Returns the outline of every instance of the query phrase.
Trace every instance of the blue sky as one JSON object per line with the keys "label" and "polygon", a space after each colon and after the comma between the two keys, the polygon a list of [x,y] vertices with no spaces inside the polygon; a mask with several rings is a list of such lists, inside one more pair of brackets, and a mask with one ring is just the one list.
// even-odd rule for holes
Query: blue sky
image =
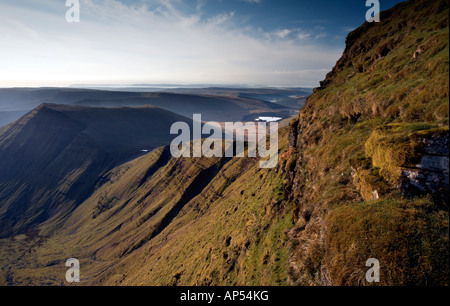
{"label": "blue sky", "polygon": [[[364,22],[367,9],[364,0],[314,0],[309,1],[297,0],[80,0],[81,14],[81,23],[67,23],[65,0],[20,0],[14,1],[0,0],[0,86],[64,86],[72,84],[133,84],[137,83],[218,84],[238,84],[280,86],[317,86],[342,54],[346,35]],[[402,1],[380,0],[382,11]]]}

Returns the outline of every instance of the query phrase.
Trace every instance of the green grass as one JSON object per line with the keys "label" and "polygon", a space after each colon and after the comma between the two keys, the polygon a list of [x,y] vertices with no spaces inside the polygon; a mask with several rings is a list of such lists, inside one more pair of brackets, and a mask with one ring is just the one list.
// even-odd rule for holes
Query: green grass
{"label": "green grass", "polygon": [[448,245],[448,212],[436,210],[431,200],[425,198],[412,201],[396,199],[386,199],[374,202],[350,204],[331,210],[327,218],[328,226],[328,232],[326,242],[326,264],[333,278],[333,283],[337,285],[366,285],[365,274],[368,269],[364,265],[369,258],[375,258],[380,261],[381,269],[381,282],[377,285],[448,285],[449,278],[440,271],[448,271],[448,258],[449,254]]}

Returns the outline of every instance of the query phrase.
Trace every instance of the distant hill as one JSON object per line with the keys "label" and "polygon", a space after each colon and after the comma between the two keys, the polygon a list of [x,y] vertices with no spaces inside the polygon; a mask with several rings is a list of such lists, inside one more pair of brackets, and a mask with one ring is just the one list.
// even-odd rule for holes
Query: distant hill
{"label": "distant hill", "polygon": [[194,95],[166,93],[143,93],[141,97],[136,97],[124,99],[90,99],[79,101],[73,104],[80,105],[111,107],[125,105],[133,106],[148,105],[156,106],[187,117],[192,117],[193,114],[202,114],[202,119],[208,121],[228,122],[241,121],[252,121],[261,116],[270,116],[286,118],[292,114],[292,109],[278,104],[264,101],[244,98],[220,96]]}
{"label": "distant hill", "polygon": [[237,87],[233,88],[219,87],[209,87],[207,88],[176,88],[167,90],[168,92],[188,94],[194,94],[215,95],[222,96],[239,97],[262,100],[265,101],[272,101],[291,96],[308,96],[312,93],[313,89],[311,88],[242,88]]}
{"label": "distant hill", "polygon": [[[204,94],[210,92],[203,89],[192,89],[192,93],[169,93],[129,92],[87,89],[61,88],[12,88],[10,89],[0,89],[0,126],[19,118],[25,113],[44,103],[53,104],[78,105],[101,107],[138,107],[146,105],[156,106],[187,117],[192,118],[193,113],[201,113],[205,121],[251,121],[261,116],[267,116],[287,118],[291,117],[294,111],[298,111],[299,103],[272,103],[264,100],[262,96],[249,96],[244,98],[246,91],[242,89],[244,96],[240,96],[241,92],[237,92],[228,90],[212,91],[217,95]],[[288,97],[292,91],[269,90],[271,96],[276,94],[280,97]]]}
{"label": "distant hill", "polygon": [[[62,88],[0,88],[0,111],[29,111],[44,103],[63,104],[71,104],[78,101],[89,98],[92,99],[111,98],[112,96],[111,92],[107,91],[84,89]],[[137,95],[136,93],[114,92],[113,96],[117,98],[122,98],[133,97]]]}
{"label": "distant hill", "polygon": [[99,176],[118,165],[143,154],[141,150],[152,150],[160,146],[169,144],[174,136],[169,134],[172,123],[179,121],[190,123],[191,119],[154,107],[130,108],[96,108],[77,106],[43,104],[17,121],[0,129],[0,232],[2,236],[26,229],[29,225],[46,220],[51,217],[66,214],[78,204],[92,191]]}

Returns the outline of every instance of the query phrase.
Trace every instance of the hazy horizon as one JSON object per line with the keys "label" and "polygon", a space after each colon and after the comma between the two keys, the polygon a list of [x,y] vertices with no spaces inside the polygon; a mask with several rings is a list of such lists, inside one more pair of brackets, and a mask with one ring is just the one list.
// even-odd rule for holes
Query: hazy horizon
{"label": "hazy horizon", "polygon": [[316,87],[308,86],[289,86],[250,84],[216,84],[192,83],[188,83],[170,84],[160,83],[122,84],[97,84],[93,83],[91,84],[74,84],[51,86],[42,86],[38,85],[32,86],[5,86],[0,84],[0,88],[6,89],[11,88],[66,88],[81,89],[98,88],[129,88],[149,88],[162,89],[166,88],[170,89],[187,88],[198,89],[205,88],[215,88],[213,87],[222,88],[220,87],[233,89],[234,88],[245,88],[252,89],[250,88],[261,89],[271,89],[269,88],[278,89],[296,88],[303,89],[313,89]]}

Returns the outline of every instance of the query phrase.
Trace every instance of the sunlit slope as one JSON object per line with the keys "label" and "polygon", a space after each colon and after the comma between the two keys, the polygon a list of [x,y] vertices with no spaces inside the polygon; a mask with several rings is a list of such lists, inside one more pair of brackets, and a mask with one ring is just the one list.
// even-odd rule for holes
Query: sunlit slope
{"label": "sunlit slope", "polygon": [[[291,210],[282,203],[281,177],[273,170],[263,170],[259,168],[257,159],[239,158],[214,158],[176,159],[171,157],[167,147],[162,147],[147,155],[112,170],[105,178],[105,183],[88,199],[76,209],[56,233],[47,239],[36,237],[31,244],[33,251],[23,256],[19,265],[12,265],[9,276],[15,284],[44,283],[63,284],[64,259],[72,257],[80,259],[83,267],[82,284],[159,285],[229,285],[234,284],[251,285],[286,285],[287,248],[284,231],[291,226]],[[8,240],[12,249],[17,246],[12,240]],[[284,136],[281,142],[284,146],[287,141]],[[41,229],[41,233],[46,232],[46,224]]]}

